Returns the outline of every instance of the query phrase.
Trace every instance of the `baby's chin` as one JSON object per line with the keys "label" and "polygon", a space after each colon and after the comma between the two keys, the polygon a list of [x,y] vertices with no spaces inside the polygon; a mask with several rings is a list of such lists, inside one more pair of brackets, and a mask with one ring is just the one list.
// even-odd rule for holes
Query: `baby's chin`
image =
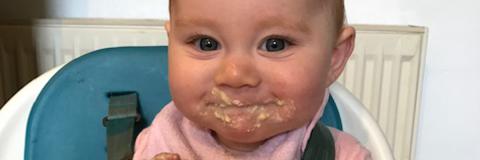
{"label": "baby's chin", "polygon": [[245,125],[240,127],[234,128],[226,127],[214,128],[210,129],[214,132],[212,136],[220,137],[226,140],[237,143],[241,143],[248,144],[265,142],[267,140],[275,136],[276,135],[280,134],[285,131],[283,131],[278,128],[271,126],[267,128],[256,128],[252,130],[252,127],[250,126]]}
{"label": "baby's chin", "polygon": [[281,128],[285,128],[286,124],[291,120],[293,112],[288,107],[268,106],[255,106],[253,107],[226,107],[222,108],[212,107],[207,107],[206,111],[202,112],[201,118],[207,122],[208,126],[207,128],[214,130],[214,131],[227,137],[232,137],[232,139],[253,139],[256,141],[268,138],[278,132]]}
{"label": "baby's chin", "polygon": [[275,136],[302,126],[297,126],[293,123],[286,123],[283,121],[277,121],[273,119],[268,119],[262,123],[258,123],[257,116],[253,117],[247,117],[247,118],[239,116],[239,117],[232,116],[231,119],[236,123],[230,124],[226,124],[223,122],[219,122],[217,118],[213,121],[210,121],[210,124],[207,128],[213,131],[216,136],[222,137],[227,140],[238,143],[254,143],[263,142]]}

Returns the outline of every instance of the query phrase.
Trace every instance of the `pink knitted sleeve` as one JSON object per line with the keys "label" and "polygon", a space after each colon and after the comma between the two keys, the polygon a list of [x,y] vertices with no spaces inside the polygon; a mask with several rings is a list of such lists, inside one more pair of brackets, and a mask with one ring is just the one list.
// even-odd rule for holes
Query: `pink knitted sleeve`
{"label": "pink knitted sleeve", "polygon": [[335,129],[330,128],[334,137],[335,141],[336,156],[336,160],[371,160],[371,156],[369,151],[365,148],[352,136],[347,133],[339,131]]}

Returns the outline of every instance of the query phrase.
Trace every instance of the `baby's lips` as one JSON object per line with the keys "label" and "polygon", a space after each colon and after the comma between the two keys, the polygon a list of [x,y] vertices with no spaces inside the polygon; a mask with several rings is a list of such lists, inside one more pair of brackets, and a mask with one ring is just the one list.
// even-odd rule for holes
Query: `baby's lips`
{"label": "baby's lips", "polygon": [[222,104],[224,104],[221,106],[229,106],[246,107],[256,105],[264,105],[271,104],[271,103],[279,105],[283,105],[284,102],[278,98],[273,98],[269,96],[260,95],[256,94],[245,94],[234,96],[225,92],[221,90],[216,87],[215,87],[211,89],[210,95],[213,101],[213,103]]}
{"label": "baby's lips", "polygon": [[175,153],[171,153],[163,152],[158,154],[151,160],[179,160],[181,159],[179,155]]}

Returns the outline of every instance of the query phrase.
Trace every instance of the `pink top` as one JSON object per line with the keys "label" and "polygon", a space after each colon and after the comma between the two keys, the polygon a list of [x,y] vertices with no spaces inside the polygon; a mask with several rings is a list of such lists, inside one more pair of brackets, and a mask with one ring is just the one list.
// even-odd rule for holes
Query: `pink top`
{"label": "pink top", "polygon": [[[314,125],[323,113],[323,107],[327,101],[328,93],[325,98],[324,103],[310,124],[304,126],[294,130],[275,136],[268,140],[258,148],[251,152],[234,152],[226,149],[216,142],[216,140],[211,135],[209,130],[204,128],[199,127],[186,118],[177,109],[173,103],[167,104],[155,118],[151,126],[143,130],[138,137],[136,141],[135,148],[134,160],[149,160],[161,152],[175,153],[179,154],[182,160],[213,159],[233,159],[237,160],[258,159],[289,160],[296,159],[300,159]],[[369,151],[362,147],[355,138],[346,133],[330,128],[335,141],[336,156],[336,160],[362,160],[371,159]]]}

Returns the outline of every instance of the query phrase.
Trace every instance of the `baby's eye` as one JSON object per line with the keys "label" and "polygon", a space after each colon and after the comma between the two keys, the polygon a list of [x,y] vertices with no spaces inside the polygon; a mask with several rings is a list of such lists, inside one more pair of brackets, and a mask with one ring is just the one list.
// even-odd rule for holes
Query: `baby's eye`
{"label": "baby's eye", "polygon": [[200,38],[194,41],[195,46],[199,48],[200,50],[205,51],[211,51],[218,50],[219,46],[218,47],[218,43],[215,39],[208,37],[202,37],[204,38]]}
{"label": "baby's eye", "polygon": [[261,44],[261,49],[270,52],[276,52],[281,51],[288,47],[289,43],[285,40],[281,38],[270,38],[263,42],[262,46]]}

